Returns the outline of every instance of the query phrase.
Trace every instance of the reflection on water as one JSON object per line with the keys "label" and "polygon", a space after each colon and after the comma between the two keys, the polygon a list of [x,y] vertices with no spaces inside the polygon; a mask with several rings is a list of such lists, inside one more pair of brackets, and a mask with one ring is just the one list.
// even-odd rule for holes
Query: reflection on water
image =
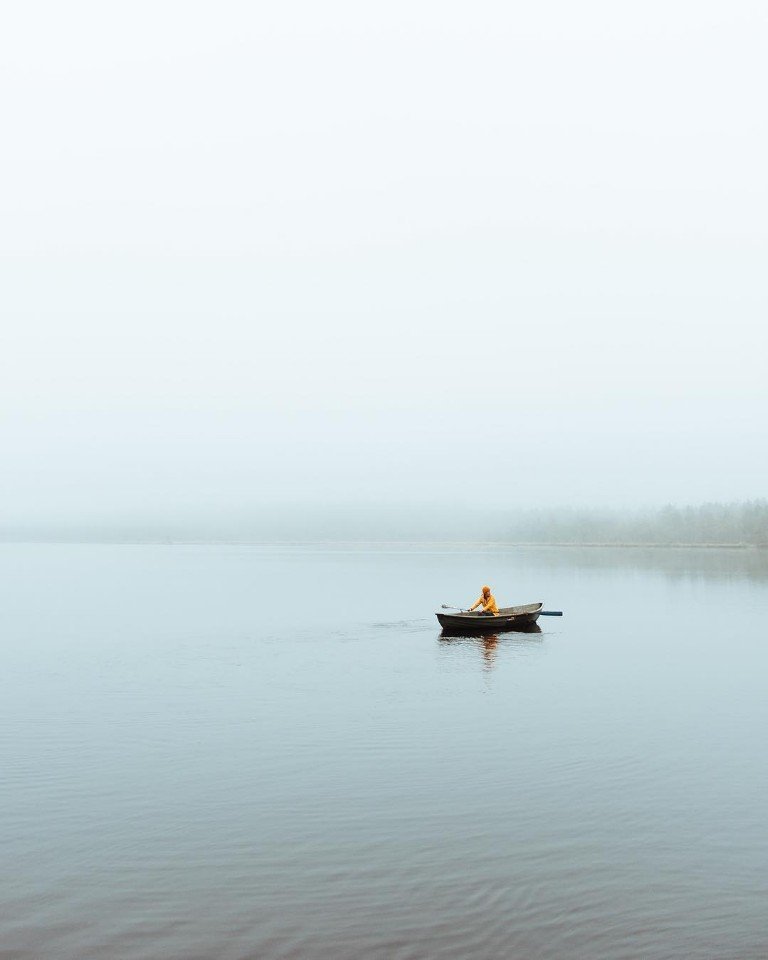
{"label": "reflection on water", "polygon": [[467,645],[476,647],[482,654],[485,669],[490,670],[493,668],[500,637],[496,635],[492,635],[469,637],[453,637],[447,635],[440,638],[442,643],[457,643],[462,642]]}
{"label": "reflection on water", "polygon": [[484,551],[511,551],[530,558],[534,563],[548,566],[553,569],[567,569],[622,570],[628,572],[646,571],[660,573],[674,580],[703,579],[717,581],[727,577],[768,583],[768,549],[748,547],[723,548],[693,547],[551,547],[547,546],[519,548],[485,546]]}
{"label": "reflection on water", "polygon": [[476,649],[481,652],[484,661],[484,665],[489,671],[493,667],[497,648],[499,643],[499,636],[492,634],[489,635],[459,636],[444,632],[439,636],[439,641],[442,645],[453,646],[462,644]]}
{"label": "reflection on water", "polygon": [[[536,623],[531,623],[518,628],[514,631],[506,631],[502,634],[461,634],[444,630],[440,632],[438,639],[440,644],[445,648],[461,646],[479,651],[482,655],[484,666],[487,670],[491,670],[496,662],[497,653],[500,643],[509,645],[514,644],[518,646],[525,643],[541,643],[542,628]],[[532,639],[532,635],[539,635],[536,639]]]}
{"label": "reflection on water", "polygon": [[[765,960],[768,762],[765,754],[768,586],[757,558],[742,551],[604,551],[490,548],[104,547],[0,546],[0,635],[5,639],[0,691],[0,834],[6,868],[0,876],[0,956],[13,960],[296,960],[563,960]],[[541,620],[531,632],[436,638],[435,608],[478,582],[491,582],[501,603],[543,596],[566,617]],[[274,604],[290,581],[293,607]]]}
{"label": "reflection on water", "polygon": [[485,665],[486,669],[491,669],[494,663],[496,650],[499,642],[498,636],[492,635],[484,638],[482,647]]}

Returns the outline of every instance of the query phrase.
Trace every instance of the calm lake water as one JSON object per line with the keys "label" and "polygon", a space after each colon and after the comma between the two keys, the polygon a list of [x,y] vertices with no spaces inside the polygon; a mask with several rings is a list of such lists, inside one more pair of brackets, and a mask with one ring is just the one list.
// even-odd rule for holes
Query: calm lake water
{"label": "calm lake water", "polygon": [[[760,960],[768,956],[768,695],[768,555],[754,551],[517,549],[494,547],[381,546],[353,547],[2,545],[0,551],[3,664],[0,701],[0,848],[0,959],[5,960],[454,960],[670,960]],[[497,641],[441,639],[434,612],[442,603],[467,604],[487,581],[502,604],[541,599],[567,616],[541,620],[541,634],[504,634]]]}

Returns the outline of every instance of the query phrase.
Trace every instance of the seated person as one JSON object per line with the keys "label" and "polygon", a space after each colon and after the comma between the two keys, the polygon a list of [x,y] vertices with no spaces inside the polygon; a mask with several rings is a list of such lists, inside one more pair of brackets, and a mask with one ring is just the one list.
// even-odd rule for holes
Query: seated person
{"label": "seated person", "polygon": [[483,586],[481,595],[475,603],[469,608],[470,612],[474,610],[479,606],[483,606],[483,610],[481,615],[497,615],[499,611],[496,601],[492,594],[489,586]]}

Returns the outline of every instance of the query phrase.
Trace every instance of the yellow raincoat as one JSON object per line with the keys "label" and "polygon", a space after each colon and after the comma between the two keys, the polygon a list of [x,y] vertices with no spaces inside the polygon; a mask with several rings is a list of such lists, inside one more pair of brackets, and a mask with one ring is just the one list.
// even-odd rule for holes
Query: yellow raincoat
{"label": "yellow raincoat", "polygon": [[470,611],[475,610],[478,606],[483,606],[486,613],[498,614],[499,610],[495,599],[492,594],[488,593],[487,595],[482,594],[474,604],[470,607]]}

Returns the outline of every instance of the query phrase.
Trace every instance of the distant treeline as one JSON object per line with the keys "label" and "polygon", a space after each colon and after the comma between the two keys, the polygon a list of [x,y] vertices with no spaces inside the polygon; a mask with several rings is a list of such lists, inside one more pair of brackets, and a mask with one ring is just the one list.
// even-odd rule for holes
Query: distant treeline
{"label": "distant treeline", "polygon": [[732,503],[709,503],[698,506],[677,507],[670,505],[659,509],[629,513],[589,510],[537,511],[512,521],[507,530],[508,539],[514,542],[576,544],[739,544],[768,547],[768,500],[760,500]]}
{"label": "distant treeline", "polygon": [[472,542],[524,544],[683,545],[743,545],[768,547],[768,499],[748,502],[629,511],[569,508],[531,511],[490,506],[326,505],[283,505],[228,511],[203,508],[186,512],[158,511],[155,516],[87,518],[54,521],[0,522],[0,541],[122,543],[345,542]]}

